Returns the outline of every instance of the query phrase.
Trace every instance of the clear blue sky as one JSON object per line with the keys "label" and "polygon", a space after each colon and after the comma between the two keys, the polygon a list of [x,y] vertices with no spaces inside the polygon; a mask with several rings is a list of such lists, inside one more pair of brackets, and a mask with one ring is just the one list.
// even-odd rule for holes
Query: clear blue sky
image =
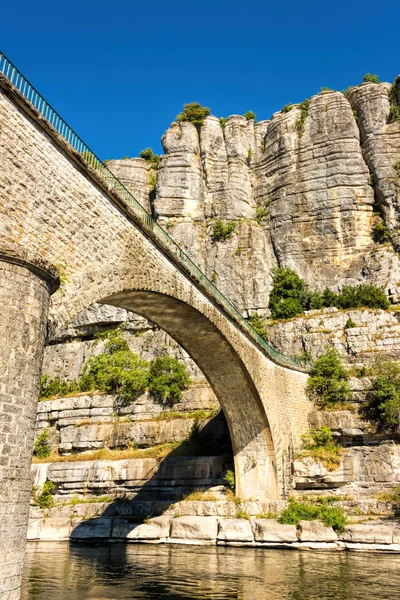
{"label": "clear blue sky", "polygon": [[372,1],[338,0],[334,2],[289,0],[284,2],[221,0],[186,1],[178,0],[138,0],[42,2],[22,1],[3,3],[1,11],[2,29],[1,49],[101,158],[135,156],[146,146],[161,152],[160,137],[185,103],[197,101],[210,107],[213,114],[219,117],[253,110],[259,119],[265,119],[288,102],[298,102],[325,86],[339,90],[360,82],[365,72],[377,73],[382,80],[392,80],[400,71],[399,40],[400,9],[397,0]]}

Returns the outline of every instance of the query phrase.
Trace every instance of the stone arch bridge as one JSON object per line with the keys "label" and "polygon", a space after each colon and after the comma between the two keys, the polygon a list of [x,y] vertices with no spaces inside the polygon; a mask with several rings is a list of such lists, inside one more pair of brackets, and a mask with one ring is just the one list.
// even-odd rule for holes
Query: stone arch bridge
{"label": "stone arch bridge", "polygon": [[47,326],[55,330],[64,326],[83,309],[96,301],[130,309],[156,323],[180,343],[203,371],[218,397],[229,426],[235,460],[237,495],[243,498],[275,499],[284,497],[291,488],[291,458],[307,425],[309,405],[304,392],[307,375],[289,359],[272,352],[258,337],[229,303],[183,254],[105,168],[69,129],[65,130],[46,104],[38,105],[36,91],[30,98],[23,76],[10,74],[4,55],[0,57],[0,140],[0,560],[0,600],[18,598],[31,490],[30,468],[41,365]]}

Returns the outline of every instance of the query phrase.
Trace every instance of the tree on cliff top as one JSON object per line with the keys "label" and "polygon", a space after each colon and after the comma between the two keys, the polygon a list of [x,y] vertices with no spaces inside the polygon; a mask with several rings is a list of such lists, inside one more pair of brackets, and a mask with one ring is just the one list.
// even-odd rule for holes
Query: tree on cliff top
{"label": "tree on cliff top", "polygon": [[193,123],[196,127],[200,127],[203,123],[205,118],[210,115],[210,110],[208,107],[204,107],[200,104],[196,102],[191,102],[193,103],[184,104],[184,108],[182,112],[177,115],[176,119],[178,123],[183,122],[189,122]]}

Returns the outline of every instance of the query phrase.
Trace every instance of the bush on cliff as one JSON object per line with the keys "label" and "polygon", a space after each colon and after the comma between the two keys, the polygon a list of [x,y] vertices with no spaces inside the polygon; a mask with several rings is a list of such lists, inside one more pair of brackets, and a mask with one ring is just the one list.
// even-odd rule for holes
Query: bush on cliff
{"label": "bush on cliff", "polygon": [[243,116],[248,120],[255,120],[256,118],[256,114],[252,111],[247,111]]}
{"label": "bush on cliff", "polygon": [[205,118],[210,115],[210,110],[208,107],[204,107],[197,102],[191,102],[193,103],[184,104],[184,108],[182,112],[177,115],[176,119],[178,123],[183,122],[192,122],[198,129],[203,123]]}
{"label": "bush on cliff", "polygon": [[301,520],[310,520],[321,519],[327,527],[331,527],[340,533],[344,528],[346,524],[346,517],[342,508],[330,506],[328,502],[320,498],[317,502],[298,501],[293,498],[289,498],[289,502],[288,506],[281,514],[278,521],[283,524],[293,524],[297,526]]}
{"label": "bush on cliff", "polygon": [[159,166],[160,159],[159,155],[154,153],[152,149],[153,148],[146,148],[140,152],[140,158],[141,158],[148,162],[153,166],[156,168]]}
{"label": "bush on cliff", "polygon": [[327,409],[337,407],[344,404],[349,400],[351,393],[348,381],[348,374],[341,363],[339,354],[336,350],[330,349],[316,360],[311,370],[307,385],[307,392],[311,400],[313,400],[318,407],[322,409]]}
{"label": "bush on cliff", "polygon": [[159,401],[171,405],[179,401],[182,397],[182,391],[186,389],[190,383],[190,379],[188,374],[184,365],[175,358],[167,356],[163,356],[155,358],[151,363],[148,378],[148,386],[150,394]]}
{"label": "bush on cliff", "polygon": [[307,292],[307,288],[305,283],[296,272],[289,268],[285,267],[275,269],[273,273],[273,285],[270,296],[269,303],[269,308],[273,319],[284,319],[291,318],[303,312],[306,304]]}
{"label": "bush on cliff", "polygon": [[266,341],[268,341],[268,330],[265,319],[256,313],[255,313],[249,317],[248,321],[249,323],[259,336],[261,337]]}
{"label": "bush on cliff", "polygon": [[366,73],[363,77],[363,82],[370,82],[378,84],[379,82],[380,84],[379,79],[377,75],[369,73]]}
{"label": "bush on cliff", "polygon": [[33,454],[38,458],[47,458],[51,453],[51,445],[49,444],[48,433],[46,430],[43,430],[36,439],[34,445],[34,449]]}
{"label": "bush on cliff", "polygon": [[362,410],[363,416],[377,425],[378,429],[390,431],[394,433],[398,431],[400,426],[400,364],[384,357],[380,357],[374,364],[372,371],[375,375],[368,393],[366,403]]}
{"label": "bush on cliff", "polygon": [[37,506],[42,509],[48,508],[52,508],[54,505],[53,493],[56,488],[55,484],[50,480],[46,480],[40,491],[35,485],[32,489],[32,497],[33,503]]}
{"label": "bush on cliff", "polygon": [[236,222],[230,222],[225,224],[222,220],[218,219],[213,226],[212,237],[214,241],[224,241],[232,237],[236,230]]}
{"label": "bush on cliff", "polygon": [[330,428],[325,426],[323,426],[318,429],[314,429],[302,435],[302,448],[296,453],[296,458],[302,459],[308,457],[321,462],[329,471],[332,471],[340,465],[342,449],[337,443]]}

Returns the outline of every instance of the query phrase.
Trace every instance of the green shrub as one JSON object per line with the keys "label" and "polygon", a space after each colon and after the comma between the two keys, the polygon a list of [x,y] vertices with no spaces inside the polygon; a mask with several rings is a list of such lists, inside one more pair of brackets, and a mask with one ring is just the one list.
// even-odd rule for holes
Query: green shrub
{"label": "green shrub", "polygon": [[390,123],[396,122],[400,122],[400,110],[398,105],[391,105],[390,107],[388,121]]}
{"label": "green shrub", "polygon": [[372,235],[375,242],[380,244],[389,243],[391,242],[391,238],[390,231],[387,226],[383,223],[381,222],[377,222],[379,223],[376,223],[373,229]]}
{"label": "green shrub", "polygon": [[243,116],[248,120],[255,120],[256,118],[256,114],[252,111],[247,111]]}
{"label": "green shrub", "polygon": [[349,317],[346,322],[344,328],[346,330],[351,328],[355,328],[357,326],[353,320]]}
{"label": "green shrub", "polygon": [[39,395],[39,399],[41,400],[53,397],[62,397],[75,392],[79,391],[79,386],[76,382],[63,380],[59,377],[53,378],[47,375],[41,375],[41,381]]}
{"label": "green shrub", "polygon": [[245,519],[250,521],[251,519],[251,517],[249,513],[244,511],[242,508],[239,508],[236,513],[235,518],[238,519]]}
{"label": "green shrub", "polygon": [[225,128],[226,123],[227,119],[228,118],[220,117],[219,121],[221,129],[224,130]]}
{"label": "green shrub", "polygon": [[235,475],[233,471],[231,470],[227,470],[224,480],[227,484],[230,490],[234,492],[235,490]]}
{"label": "green shrub", "polygon": [[268,330],[265,319],[256,313],[255,313],[249,317],[248,321],[257,334],[261,336],[264,340],[268,341]]}
{"label": "green shrub", "polygon": [[300,111],[300,116],[296,123],[296,130],[300,138],[303,135],[305,122],[308,112],[310,104],[310,99],[306,98],[303,102],[298,105],[298,107]]}
{"label": "green shrub", "polygon": [[378,84],[379,82],[380,84],[379,79],[377,75],[369,73],[368,73],[363,76],[363,82],[370,82]]}
{"label": "green shrub", "polygon": [[325,426],[323,426],[318,429],[311,430],[305,434],[302,435],[302,447],[297,454],[298,458],[310,457],[321,462],[329,471],[332,471],[340,465],[342,449],[335,441],[331,429]]}
{"label": "green shrub", "polygon": [[34,486],[32,489],[32,498],[35,505],[40,507],[41,509],[50,508],[54,506],[53,492],[56,488],[55,484],[51,480],[47,480],[40,491]]}
{"label": "green shrub", "polygon": [[269,308],[271,312],[271,316],[275,319],[282,319],[291,318],[303,312],[307,293],[307,288],[304,282],[295,271],[287,267],[278,268],[273,271],[273,285],[270,296],[269,303]]}
{"label": "green shrub", "polygon": [[362,410],[363,415],[380,429],[392,431],[398,431],[400,424],[400,364],[382,357],[375,362],[372,372],[376,375],[372,382],[371,387],[367,395],[367,400],[365,405]]}
{"label": "green shrub", "polygon": [[48,432],[45,430],[43,430],[36,439],[34,445],[34,449],[33,454],[38,458],[47,458],[51,453],[52,449],[50,443],[49,445]]}
{"label": "green shrub", "polygon": [[224,241],[232,237],[236,230],[236,222],[229,222],[228,224],[224,224],[222,220],[218,219],[213,226],[212,236],[214,241]]}
{"label": "green shrub", "polygon": [[290,102],[289,104],[285,105],[281,110],[282,113],[286,113],[290,112],[293,108],[293,106]]}
{"label": "green shrub", "polygon": [[266,206],[260,206],[256,208],[256,220],[259,225],[262,225],[263,220],[268,216],[268,211]]}
{"label": "green shrub", "polygon": [[397,177],[400,177],[400,160],[398,161],[397,161],[393,164],[393,168],[395,171]]}
{"label": "green shrub", "polygon": [[311,370],[307,385],[307,393],[317,406],[323,409],[334,407],[345,403],[349,400],[351,393],[348,382],[348,375],[341,362],[338,352],[334,349],[330,349],[315,361]]}
{"label": "green shrub", "polygon": [[184,122],[192,122],[198,129],[203,123],[205,118],[210,115],[210,110],[208,107],[204,107],[200,104],[196,102],[191,102],[193,103],[184,104],[184,108],[182,112],[176,117],[177,123]]}
{"label": "green shrub", "polygon": [[340,533],[344,529],[346,522],[346,517],[342,508],[330,506],[328,502],[320,501],[322,503],[314,503],[303,501],[297,501],[293,498],[289,498],[289,505],[281,514],[278,521],[283,524],[293,524],[297,526],[301,520],[310,520],[321,519],[326,526],[330,526],[338,532]]}
{"label": "green shrub", "polygon": [[159,166],[160,159],[160,155],[154,154],[153,150],[150,148],[146,148],[140,152],[140,158],[141,158],[150,163],[156,168]]}
{"label": "green shrub", "polygon": [[159,401],[168,403],[170,405],[178,401],[182,398],[182,390],[186,390],[190,383],[190,379],[188,374],[184,365],[175,358],[167,356],[162,356],[155,359],[151,362],[149,371],[148,386],[150,394]]}
{"label": "green shrub", "polygon": [[376,308],[387,309],[390,305],[390,304],[383,290],[373,285],[368,285],[362,284],[358,286],[344,286],[341,291],[337,296],[337,302],[336,307],[344,309],[363,308]]}

